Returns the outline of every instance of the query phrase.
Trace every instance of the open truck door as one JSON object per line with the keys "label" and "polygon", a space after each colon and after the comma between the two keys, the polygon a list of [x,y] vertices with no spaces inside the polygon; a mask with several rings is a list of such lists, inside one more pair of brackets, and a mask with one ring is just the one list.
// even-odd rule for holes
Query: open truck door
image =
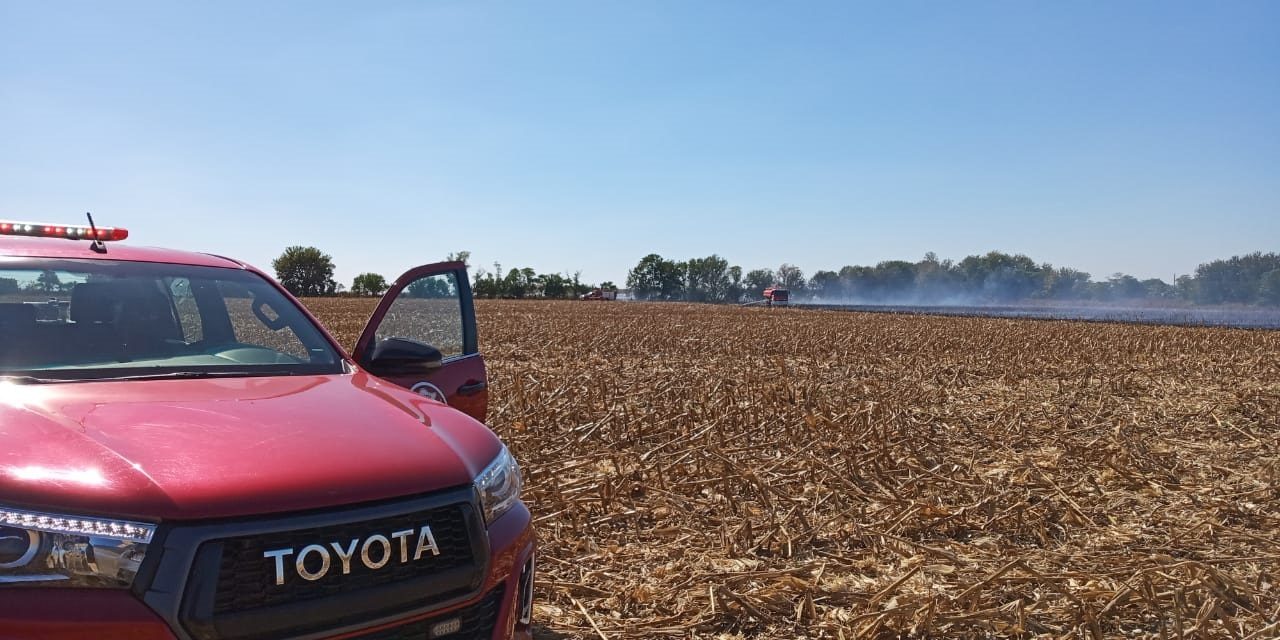
{"label": "open truck door", "polygon": [[377,376],[427,397],[441,401],[483,422],[487,411],[487,380],[484,360],[478,349],[473,299],[465,265],[460,262],[443,262],[416,267],[399,277],[383,297],[356,344],[353,356],[364,369]]}

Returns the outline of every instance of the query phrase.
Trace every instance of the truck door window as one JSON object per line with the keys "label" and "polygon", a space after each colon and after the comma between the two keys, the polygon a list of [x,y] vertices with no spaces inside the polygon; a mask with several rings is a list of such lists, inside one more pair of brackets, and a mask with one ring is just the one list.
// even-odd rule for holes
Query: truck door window
{"label": "truck door window", "polygon": [[445,358],[462,355],[464,351],[464,334],[461,302],[455,274],[451,272],[419,278],[405,287],[388,309],[376,332],[377,341],[392,337],[409,339],[428,344],[438,349]]}

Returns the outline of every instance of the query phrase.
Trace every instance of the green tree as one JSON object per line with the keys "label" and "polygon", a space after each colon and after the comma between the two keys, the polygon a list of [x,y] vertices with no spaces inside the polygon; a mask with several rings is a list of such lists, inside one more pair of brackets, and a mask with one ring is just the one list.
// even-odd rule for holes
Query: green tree
{"label": "green tree", "polygon": [[531,268],[515,268],[508,271],[506,277],[502,279],[502,295],[506,297],[521,298],[537,296],[540,289],[537,280],[537,273]]}
{"label": "green tree", "polygon": [[1160,279],[1156,278],[1152,278],[1141,281],[1144,292],[1144,297],[1152,299],[1174,299],[1178,297],[1178,291],[1176,287],[1167,283]]}
{"label": "green tree", "polygon": [[520,269],[520,274],[526,290],[526,296],[535,297],[542,295],[541,284],[538,279],[538,276],[535,270],[529,267]]}
{"label": "green tree", "polygon": [[914,267],[914,280],[911,297],[918,301],[941,301],[956,295],[958,279],[953,262],[949,260],[940,261],[934,252],[928,252]]}
{"label": "green tree", "polygon": [[1258,294],[1258,302],[1262,304],[1273,306],[1280,306],[1280,268],[1265,273],[1260,279]]}
{"label": "green tree", "polygon": [[1212,304],[1223,303],[1252,303],[1257,301],[1263,277],[1272,271],[1280,268],[1280,254],[1256,252],[1242,256],[1234,256],[1230,259],[1214,261],[1198,266],[1195,277],[1196,281],[1195,288],[1196,302]]}
{"label": "green tree", "polygon": [[1198,299],[1198,281],[1194,276],[1185,274],[1176,277],[1174,286],[1176,287],[1179,296],[1184,299],[1189,301]]}
{"label": "green tree", "polygon": [[879,262],[875,268],[875,279],[877,296],[881,299],[901,300],[913,297],[915,293],[914,289],[917,278],[915,263],[899,260]]}
{"label": "green tree", "polygon": [[500,262],[493,262],[494,273],[487,273],[482,268],[475,273],[475,278],[473,286],[473,294],[480,297],[497,298],[506,296],[505,282],[503,276],[502,268]]}
{"label": "green tree", "polygon": [[684,268],[680,264],[663,258],[657,254],[649,254],[640,260],[636,267],[629,271],[627,284],[637,299],[646,300],[671,300],[678,299],[682,293],[684,277]]}
{"label": "green tree", "polygon": [[471,253],[470,251],[458,251],[460,252],[447,254],[445,260],[450,262],[455,261],[460,262],[469,267],[469,260]]}
{"label": "green tree", "polygon": [[823,270],[819,270],[813,274],[808,283],[808,289],[813,296],[821,300],[829,302],[837,300],[841,298],[840,278],[838,272]]}
{"label": "green tree", "polygon": [[874,268],[865,266],[856,266],[846,265],[839,270],[841,292],[846,298],[856,302],[868,302],[876,297],[876,273]]}
{"label": "green tree", "polygon": [[356,276],[353,280],[350,290],[353,294],[364,296],[378,296],[383,294],[388,288],[388,284],[382,275],[374,273],[363,273]]}
{"label": "green tree", "polygon": [[1046,298],[1063,300],[1085,298],[1088,294],[1091,277],[1089,273],[1084,272],[1066,267],[1062,267],[1055,270],[1051,268],[1047,271],[1041,291],[1041,296]]}
{"label": "green tree", "polygon": [[1121,273],[1114,273],[1109,280],[1111,298],[1119,300],[1129,300],[1143,298],[1146,294],[1146,289],[1143,285],[1143,283],[1133,276]]}
{"label": "green tree", "polygon": [[0,295],[5,295],[20,293],[20,288],[18,280],[14,278],[0,278]]}
{"label": "green tree", "polygon": [[578,298],[592,290],[592,286],[581,281],[581,271],[575,271],[570,279],[566,276],[569,281],[570,297],[574,298]]}
{"label": "green tree", "polygon": [[503,297],[518,298],[525,297],[526,287],[519,269],[513,269],[508,271],[506,277],[502,279],[501,289]]}
{"label": "green tree", "polygon": [[726,297],[729,302],[734,303],[741,303],[744,295],[743,278],[743,270],[739,265],[734,265],[728,268],[729,283],[729,289]]}
{"label": "green tree", "polygon": [[272,262],[278,282],[296,296],[319,296],[333,293],[338,286],[333,277],[335,268],[330,256],[313,247],[291,246]]}
{"label": "green tree", "polygon": [[776,273],[777,283],[791,292],[793,299],[803,293],[805,289],[806,281],[802,270],[795,266],[788,263],[783,263]]}
{"label": "green tree", "polygon": [[1043,269],[1026,255],[1011,255],[995,251],[982,256],[968,256],[957,265],[957,270],[961,275],[968,293],[990,301],[1011,301],[1029,298],[1033,294],[1044,289],[1045,274]]}
{"label": "green tree", "polygon": [[705,258],[691,259],[685,263],[685,270],[686,276],[684,284],[686,300],[705,302],[722,302],[727,301],[731,282],[728,271],[729,267],[728,262],[724,259],[714,254]]}
{"label": "green tree", "polygon": [[662,287],[663,268],[667,261],[657,254],[649,254],[642,258],[636,266],[628,272],[627,286],[631,288],[636,299],[645,300],[654,299],[660,294]]}
{"label": "green tree", "polygon": [[411,298],[452,298],[457,296],[457,291],[455,285],[455,277],[453,272],[442,275],[420,277],[408,285],[401,294]]}
{"label": "green tree", "polygon": [[771,269],[756,269],[747,273],[743,279],[743,286],[746,298],[751,301],[760,300],[763,296],[763,290],[775,283],[775,275]]}
{"label": "green tree", "polygon": [[540,286],[543,296],[547,298],[562,299],[572,295],[572,281],[561,274],[553,273],[548,274],[541,274],[536,278]]}
{"label": "green tree", "polygon": [[51,270],[43,270],[36,280],[33,289],[40,292],[49,293],[60,291],[62,288],[62,284],[57,273]]}

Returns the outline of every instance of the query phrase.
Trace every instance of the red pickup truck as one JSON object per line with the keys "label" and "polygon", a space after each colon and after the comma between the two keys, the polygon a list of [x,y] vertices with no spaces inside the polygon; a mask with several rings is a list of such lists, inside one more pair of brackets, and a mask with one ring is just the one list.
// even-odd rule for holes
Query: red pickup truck
{"label": "red pickup truck", "polygon": [[450,262],[419,267],[399,278],[382,301],[350,354],[286,291],[261,271],[226,257],[101,243],[126,237],[124,229],[0,222],[0,640],[117,639],[247,640],[340,638],[353,640],[530,638],[535,541],[529,511],[520,499],[521,475],[513,456],[484,423],[488,391],[465,265]]}

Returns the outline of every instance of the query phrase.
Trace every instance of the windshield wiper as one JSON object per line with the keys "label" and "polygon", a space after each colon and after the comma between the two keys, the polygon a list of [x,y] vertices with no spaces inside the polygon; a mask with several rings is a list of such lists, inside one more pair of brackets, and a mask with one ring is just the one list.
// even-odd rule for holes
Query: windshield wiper
{"label": "windshield wiper", "polygon": [[293,376],[293,372],[274,370],[253,371],[249,370],[231,370],[227,371],[181,371],[111,376],[94,376],[69,378],[46,378],[27,375],[0,375],[0,382],[11,382],[21,384],[41,384],[118,381],[156,380],[171,379],[194,379],[269,376]]}
{"label": "windshield wiper", "polygon": [[290,372],[267,370],[254,371],[250,370],[230,370],[228,371],[177,371],[161,373],[152,373],[99,377],[92,377],[80,379],[86,381],[117,381],[167,379],[192,379],[215,378],[294,375]]}

